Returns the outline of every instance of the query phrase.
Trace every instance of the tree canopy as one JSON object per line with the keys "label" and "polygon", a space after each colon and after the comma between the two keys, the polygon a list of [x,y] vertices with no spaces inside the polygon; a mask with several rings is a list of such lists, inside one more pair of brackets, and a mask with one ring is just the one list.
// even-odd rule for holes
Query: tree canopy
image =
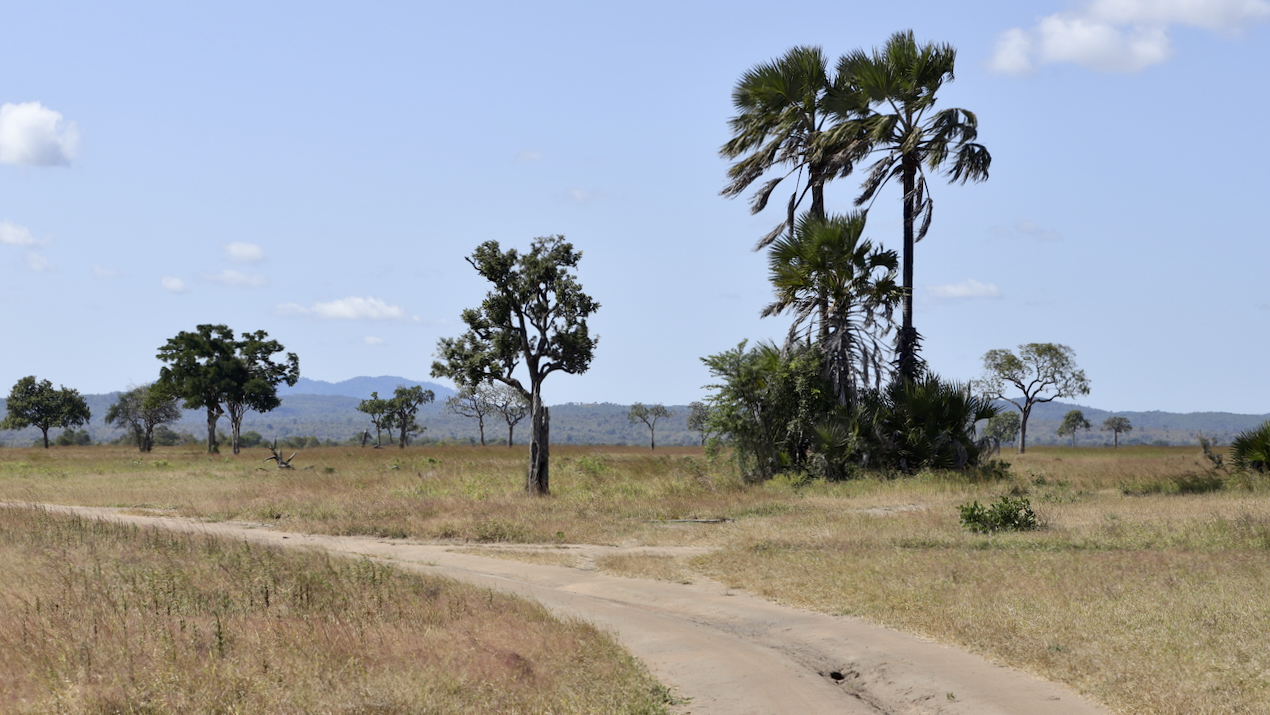
{"label": "tree canopy", "polygon": [[[988,398],[1007,400],[1018,408],[1021,416],[1019,453],[1025,453],[1027,422],[1033,406],[1038,403],[1045,403],[1061,397],[1073,397],[1089,393],[1089,383],[1084,373],[1076,364],[1074,350],[1064,345],[1049,343],[1031,343],[1019,346],[1018,356],[1006,348],[990,350],[983,356],[984,376],[975,384]],[[1022,396],[1008,396],[1005,391],[1012,387],[1020,391]]]}
{"label": "tree canopy", "polygon": [[645,405],[637,401],[630,409],[628,413],[628,419],[631,423],[642,422],[650,431],[650,449],[655,451],[655,434],[656,424],[658,420],[671,417],[676,413],[659,404]]}
{"label": "tree canopy", "polygon": [[[601,306],[583,291],[574,274],[581,255],[560,235],[536,238],[526,254],[513,249],[503,250],[495,240],[482,243],[466,261],[493,286],[478,308],[464,310],[462,319],[469,329],[460,337],[440,339],[436,353],[441,358],[432,364],[432,376],[452,379],[460,388],[495,380],[518,391],[530,404],[530,461],[527,478],[527,492],[541,496],[549,492],[549,415],[541,394],[543,381],[553,372],[584,373],[590,365],[597,340],[588,330],[587,318]],[[518,367],[528,377],[527,387],[517,375]]]}
{"label": "tree canopy", "polygon": [[1118,448],[1118,440],[1119,434],[1130,432],[1133,428],[1129,419],[1121,416],[1112,416],[1105,419],[1101,429],[1103,431],[1113,431],[1114,446]]}
{"label": "tree canopy", "polygon": [[6,401],[6,417],[0,423],[0,428],[14,430],[34,426],[41,430],[44,448],[49,448],[48,430],[52,428],[72,428],[87,424],[92,417],[87,403],[77,390],[61,387],[55,390],[49,380],[39,380],[34,376],[28,376],[17,380]]}
{"label": "tree canopy", "polygon": [[140,385],[120,394],[105,416],[105,422],[127,428],[132,432],[136,444],[141,452],[150,452],[154,444],[154,430],[160,425],[173,423],[180,419],[181,413],[176,397],[166,394],[150,385]]}
{"label": "tree canopy", "polygon": [[1070,435],[1072,442],[1072,446],[1075,447],[1076,435],[1081,430],[1089,430],[1092,426],[1084,416],[1082,410],[1070,410],[1064,417],[1057,431],[1058,436],[1066,436]]}

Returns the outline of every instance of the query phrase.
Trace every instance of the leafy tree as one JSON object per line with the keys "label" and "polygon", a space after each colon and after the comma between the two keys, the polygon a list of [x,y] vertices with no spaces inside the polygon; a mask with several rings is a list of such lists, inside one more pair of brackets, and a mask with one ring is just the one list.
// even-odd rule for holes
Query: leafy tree
{"label": "leafy tree", "polygon": [[495,410],[490,400],[491,384],[483,383],[479,385],[465,387],[446,400],[445,406],[452,414],[477,420],[481,445],[485,447],[484,419]]}
{"label": "leafy tree", "polygon": [[[1007,349],[990,350],[983,357],[985,374],[976,384],[989,398],[1007,400],[1018,408],[1021,416],[1019,453],[1025,453],[1027,422],[1034,404],[1048,402],[1061,397],[1072,397],[1089,394],[1089,383],[1083,371],[1076,366],[1073,349],[1064,345],[1049,343],[1031,343],[1019,346],[1018,356]],[[1022,392],[1021,398],[1006,397],[1005,390],[1011,386]]]}
{"label": "leafy tree", "polygon": [[161,425],[173,423],[181,418],[181,411],[176,398],[163,392],[148,384],[135,387],[126,392],[121,393],[105,414],[105,423],[130,429],[140,452],[150,452],[153,446],[155,429]]}
{"label": "leafy tree", "polygon": [[697,431],[701,434],[701,445],[704,446],[709,432],[710,408],[704,403],[699,401],[695,401],[688,404],[689,412],[687,418],[687,429]]}
{"label": "leafy tree", "polygon": [[835,407],[832,391],[822,376],[823,359],[818,347],[800,346],[797,350],[783,351],[771,344],[761,343],[748,351],[744,340],[735,349],[701,359],[718,383],[706,386],[717,391],[706,399],[709,410],[708,430],[726,440],[733,447],[733,457],[742,473],[750,480],[766,479],[783,470],[804,468],[817,439],[816,425]]}
{"label": "leafy tree", "polygon": [[779,167],[783,173],[765,182],[755,194],[751,204],[751,213],[762,212],[779,183],[792,176],[797,177],[786,207],[786,218],[756,244],[756,250],[769,244],[786,230],[794,231],[796,210],[810,193],[809,215],[824,219],[824,185],[834,178],[850,173],[856,156],[849,149],[860,145],[842,128],[832,135],[826,131],[853,107],[854,95],[838,91],[837,83],[829,78],[826,59],[820,47],[804,46],[791,48],[780,58],[756,66],[742,76],[733,91],[733,102],[738,114],[729,121],[733,136],[719,151],[726,159],[739,159],[727,170],[730,182],[721,193],[728,198],[738,196],[763,175]]}
{"label": "leafy tree", "polygon": [[77,390],[61,387],[55,390],[49,380],[38,380],[33,376],[22,377],[13,387],[6,402],[7,415],[0,423],[0,429],[17,430],[33,425],[41,430],[44,448],[49,448],[48,430],[52,428],[73,428],[87,424],[92,416],[87,403]]}
{"label": "leafy tree", "polygon": [[1091,428],[1089,421],[1085,418],[1081,410],[1070,410],[1064,417],[1057,431],[1058,436],[1062,436],[1071,435],[1072,445],[1075,448],[1076,435],[1081,430],[1087,430]]}
{"label": "leafy tree", "polygon": [[499,384],[492,384],[489,393],[490,403],[494,411],[500,414],[508,426],[507,447],[513,447],[514,427],[529,414],[529,403],[521,393],[507,385]]}
{"label": "leafy tree", "polygon": [[[433,363],[432,376],[450,378],[461,387],[494,380],[516,389],[530,404],[530,461],[527,477],[527,492],[536,495],[549,494],[549,414],[540,394],[545,377],[557,371],[578,375],[588,370],[597,340],[588,331],[586,319],[601,306],[584,292],[572,272],[582,255],[559,235],[534,239],[529,252],[522,254],[513,249],[503,251],[495,240],[482,243],[467,260],[493,287],[478,309],[466,309],[461,317],[470,329],[460,337],[440,339],[436,353],[441,359]],[[529,381],[528,388],[514,374],[522,364]]]}
{"label": "leafy tree", "polygon": [[239,443],[242,448],[252,448],[260,446],[265,441],[263,435],[253,430],[242,433],[239,439]]}
{"label": "leafy tree", "polygon": [[1020,432],[1020,417],[1018,412],[1012,411],[1003,411],[988,420],[985,430],[985,436],[994,441],[997,451],[1002,443],[1013,443]]}
{"label": "leafy tree", "polygon": [[237,455],[240,450],[240,435],[243,416],[249,410],[263,413],[271,411],[282,404],[276,390],[281,384],[294,385],[300,376],[296,353],[286,353],[284,362],[274,363],[271,356],[284,350],[283,346],[276,341],[268,339],[267,333],[263,330],[252,333],[244,333],[235,344],[236,357],[244,367],[243,380],[234,384],[224,395],[226,409],[231,421],[232,452]]}
{"label": "leafy tree", "polygon": [[1129,419],[1124,417],[1113,416],[1105,419],[1101,429],[1103,431],[1113,431],[1114,446],[1118,449],[1118,434],[1130,432],[1133,428]]}
{"label": "leafy tree", "polygon": [[871,167],[855,205],[870,203],[878,191],[894,177],[902,184],[903,213],[902,324],[897,347],[899,373],[911,380],[920,370],[917,353],[919,337],[912,320],[914,244],[925,236],[930,226],[933,204],[927,184],[926,171],[946,173],[953,183],[987,180],[991,157],[987,149],[977,142],[977,117],[966,109],[950,108],[935,112],[936,95],[944,83],[953,81],[956,50],[950,45],[918,44],[911,30],[893,34],[882,48],[869,53],[857,49],[841,58],[837,67],[839,87],[875,109],[863,120],[844,122],[826,141],[832,145],[856,140],[868,146],[869,152],[882,155]]}
{"label": "leafy tree", "polygon": [[83,430],[67,429],[60,435],[55,440],[54,444],[58,446],[89,446],[93,444],[93,440],[87,430]]}
{"label": "leafy tree", "polygon": [[394,396],[386,401],[386,413],[389,419],[389,431],[394,426],[398,429],[400,437],[398,443],[400,448],[404,449],[408,442],[411,435],[421,433],[425,428],[416,422],[416,415],[421,405],[434,402],[435,396],[433,391],[424,389],[417,385],[412,387],[398,386],[394,392]]}
{"label": "leafy tree", "polygon": [[791,312],[794,318],[786,344],[788,348],[798,341],[802,326],[806,326],[805,342],[811,343],[813,332],[826,358],[826,375],[840,404],[852,404],[858,391],[871,385],[879,388],[884,370],[883,350],[878,338],[889,331],[894,307],[903,296],[894,279],[898,256],[892,251],[874,248],[870,241],[861,240],[866,219],[862,211],[846,216],[816,217],[809,214],[801,215],[794,233],[773,243],[769,256],[769,277],[775,289],[776,300],[764,309],[762,317]]}
{"label": "leafy tree", "polygon": [[642,422],[650,429],[650,449],[655,451],[655,427],[658,420],[664,418],[668,419],[676,413],[667,409],[661,404],[647,406],[637,401],[630,409],[628,413],[628,419],[631,423]]}
{"label": "leafy tree", "polygon": [[388,401],[380,398],[376,392],[371,392],[371,397],[360,402],[356,409],[368,415],[376,429],[376,447],[381,446],[381,430],[386,427],[389,429],[391,439],[392,419],[388,409]]}

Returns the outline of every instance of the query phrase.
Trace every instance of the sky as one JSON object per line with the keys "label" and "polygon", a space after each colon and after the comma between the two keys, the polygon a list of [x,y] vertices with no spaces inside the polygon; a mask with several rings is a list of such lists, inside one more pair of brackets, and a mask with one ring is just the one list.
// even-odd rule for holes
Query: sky
{"label": "sky", "polygon": [[[29,374],[88,393],[109,392],[158,377],[157,349],[180,331],[221,322],[240,332],[263,330],[299,355],[303,376],[332,382],[369,374],[427,379],[438,339],[462,333],[461,310],[478,305],[488,287],[463,259],[487,239],[524,250],[536,236],[561,234],[583,253],[577,278],[601,306],[589,324],[600,340],[589,372],[548,377],[546,401],[683,404],[702,397],[711,378],[699,359],[749,341],[782,339],[789,321],[758,316],[771,297],[765,257],[751,246],[780,219],[769,210],[752,217],[746,198],[723,199],[732,87],[746,70],[799,45],[819,45],[830,57],[879,46],[896,30],[957,47],[956,80],[942,88],[938,106],[971,109],[993,160],[988,181],[959,187],[933,176],[934,223],[916,251],[915,321],[930,368],[949,379],[976,379],[987,350],[1047,341],[1071,346],[1093,389],[1078,402],[1107,410],[1270,413],[1270,381],[1261,378],[1270,343],[1269,235],[1262,207],[1270,158],[1270,95],[1257,80],[1270,52],[1270,0],[1017,0],[994,2],[802,2],[795,13],[757,2],[219,3],[76,3],[7,1],[0,76],[0,389]],[[899,192],[892,188],[876,199],[865,236],[898,250],[901,230]],[[829,211],[850,211],[860,180],[847,176],[826,191]]]}

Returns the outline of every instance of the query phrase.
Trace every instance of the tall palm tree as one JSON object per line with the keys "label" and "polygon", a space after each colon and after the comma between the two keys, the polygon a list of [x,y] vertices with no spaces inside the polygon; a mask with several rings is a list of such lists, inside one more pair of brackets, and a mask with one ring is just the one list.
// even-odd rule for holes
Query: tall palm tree
{"label": "tall palm tree", "polygon": [[[926,235],[931,221],[933,203],[927,185],[926,172],[943,172],[955,183],[987,180],[991,157],[986,148],[977,142],[977,119],[974,113],[957,107],[934,112],[937,90],[954,79],[955,49],[950,45],[918,44],[911,30],[894,34],[881,49],[874,49],[871,55],[857,49],[842,57],[838,64],[839,92],[849,106],[865,102],[874,109],[863,119],[846,122],[825,139],[826,144],[851,140],[867,144],[869,153],[882,154],[871,167],[855,205],[871,202],[879,189],[898,176],[903,188],[903,296],[902,323],[897,345],[899,373],[910,380],[919,372],[917,349],[919,337],[913,326],[912,315],[914,244]],[[919,218],[922,222],[916,233],[913,226]]]}
{"label": "tall palm tree", "polygon": [[[727,170],[730,182],[720,193],[730,198],[740,194],[775,167],[784,171],[763,183],[752,198],[751,213],[757,213],[765,208],[773,192],[781,182],[793,176],[795,184],[786,207],[786,218],[756,244],[755,250],[765,247],[787,230],[793,235],[796,210],[810,193],[810,214],[824,218],[824,184],[834,178],[850,173],[855,157],[847,148],[860,146],[843,141],[851,135],[847,130],[836,131],[838,145],[826,142],[826,122],[841,123],[841,117],[850,115],[851,93],[834,90],[837,82],[829,77],[826,58],[819,47],[793,47],[780,58],[756,66],[744,74],[734,89],[733,101],[738,113],[729,123],[734,135],[719,151],[727,159],[739,159]],[[831,91],[836,100],[828,106]]]}
{"label": "tall palm tree", "polygon": [[865,223],[865,212],[819,217],[807,212],[800,216],[792,235],[782,237],[770,246],[769,277],[776,291],[775,301],[763,310],[763,317],[789,312],[794,316],[786,347],[802,341],[811,344],[813,331],[826,359],[826,374],[840,403],[852,404],[859,389],[881,379],[884,362],[880,339],[890,330],[890,317],[903,293],[894,280],[899,257],[892,251],[874,247],[870,241],[861,239]]}

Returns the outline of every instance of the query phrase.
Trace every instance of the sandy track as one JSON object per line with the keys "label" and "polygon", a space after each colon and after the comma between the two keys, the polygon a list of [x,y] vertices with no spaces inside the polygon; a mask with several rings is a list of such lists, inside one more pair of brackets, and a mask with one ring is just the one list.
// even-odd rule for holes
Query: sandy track
{"label": "sandy track", "polygon": [[265,544],[322,549],[332,553],[388,560],[403,568],[446,576],[535,599],[558,613],[580,617],[612,632],[663,682],[690,702],[673,709],[695,715],[855,714],[1106,715],[1109,711],[1088,702],[1069,689],[989,662],[983,658],[851,618],[824,615],[772,604],[709,581],[681,584],[620,577],[575,568],[525,563],[461,553],[453,546],[358,537],[339,537],[280,532],[256,525],[125,514],[115,509],[47,505],[50,510],[181,531],[216,534]]}

